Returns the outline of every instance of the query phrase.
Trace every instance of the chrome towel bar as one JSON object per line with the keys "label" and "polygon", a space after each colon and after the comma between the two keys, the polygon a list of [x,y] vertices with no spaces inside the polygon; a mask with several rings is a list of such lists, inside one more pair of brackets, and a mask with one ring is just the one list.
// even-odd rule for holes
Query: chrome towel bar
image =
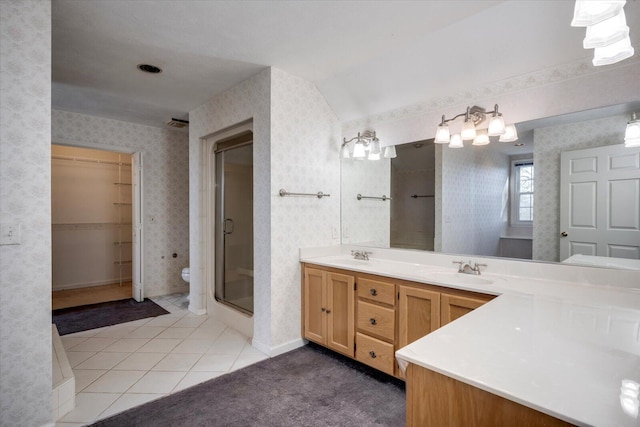
{"label": "chrome towel bar", "polygon": [[357,195],[357,200],[368,199],[373,199],[385,201],[388,200],[392,200],[392,198],[385,195],[384,195],[381,197],[363,196],[360,194]]}
{"label": "chrome towel bar", "polygon": [[322,193],[324,192],[312,193],[297,193],[289,192],[284,189],[280,189],[278,194],[282,197],[289,196],[314,196],[320,199],[324,197],[330,197],[330,194]]}

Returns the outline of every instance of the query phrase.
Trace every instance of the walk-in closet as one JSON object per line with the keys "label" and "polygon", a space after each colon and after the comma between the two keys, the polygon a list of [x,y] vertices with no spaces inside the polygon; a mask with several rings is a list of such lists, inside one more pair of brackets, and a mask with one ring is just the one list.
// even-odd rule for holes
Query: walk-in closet
{"label": "walk-in closet", "polygon": [[58,145],[52,145],[51,169],[52,247],[52,275],[53,309],[131,298],[132,264],[132,154]]}

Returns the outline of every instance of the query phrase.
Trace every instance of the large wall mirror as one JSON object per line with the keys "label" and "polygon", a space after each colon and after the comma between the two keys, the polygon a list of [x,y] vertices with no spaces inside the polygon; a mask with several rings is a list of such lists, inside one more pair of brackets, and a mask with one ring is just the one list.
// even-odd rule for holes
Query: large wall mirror
{"label": "large wall mirror", "polygon": [[[412,141],[396,146],[397,157],[393,159],[370,160],[342,159],[341,174],[342,243],[370,247],[415,249],[455,254],[515,258],[549,262],[564,261],[621,268],[638,264],[624,260],[640,260],[640,148],[624,147],[624,132],[632,111],[640,111],[639,101],[630,103],[516,124],[519,138],[516,142],[504,143],[493,141],[487,146],[472,146],[467,141],[464,148],[454,149],[428,141]],[[618,236],[610,243],[602,236],[610,232]],[[574,177],[587,177],[577,181]]]}

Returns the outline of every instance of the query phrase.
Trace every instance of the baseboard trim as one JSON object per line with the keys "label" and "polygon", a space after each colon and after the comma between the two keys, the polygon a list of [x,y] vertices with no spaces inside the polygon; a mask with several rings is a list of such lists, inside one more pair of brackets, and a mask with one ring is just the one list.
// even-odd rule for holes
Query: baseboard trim
{"label": "baseboard trim", "polygon": [[271,348],[270,355],[272,357],[278,356],[278,355],[286,353],[300,347],[304,346],[306,344],[302,338],[299,338],[288,342]]}

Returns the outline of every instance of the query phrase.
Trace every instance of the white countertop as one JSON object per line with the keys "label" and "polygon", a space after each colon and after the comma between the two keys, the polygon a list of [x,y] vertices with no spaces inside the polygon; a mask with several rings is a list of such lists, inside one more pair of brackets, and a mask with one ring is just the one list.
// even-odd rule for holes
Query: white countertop
{"label": "white countertop", "polygon": [[[358,261],[347,256],[343,249],[328,256],[312,251],[302,254],[301,261],[327,266],[496,295],[495,299],[470,313],[397,351],[396,356],[401,366],[413,363],[440,373],[577,425],[610,426],[639,426],[637,391],[633,388],[640,382],[640,273],[572,266],[557,270],[557,265],[526,263],[493,259],[476,259],[490,265],[480,277],[461,274],[450,264],[452,257],[438,254],[426,255],[391,250],[375,251],[395,259],[373,258],[369,261]],[[518,270],[534,273],[539,278],[516,275]],[[590,284],[583,284],[589,276],[594,277]],[[401,258],[423,262],[402,262]],[[491,274],[492,269],[507,274]],[[579,282],[571,281],[571,277],[579,278]],[[620,394],[624,380],[624,393]]]}

